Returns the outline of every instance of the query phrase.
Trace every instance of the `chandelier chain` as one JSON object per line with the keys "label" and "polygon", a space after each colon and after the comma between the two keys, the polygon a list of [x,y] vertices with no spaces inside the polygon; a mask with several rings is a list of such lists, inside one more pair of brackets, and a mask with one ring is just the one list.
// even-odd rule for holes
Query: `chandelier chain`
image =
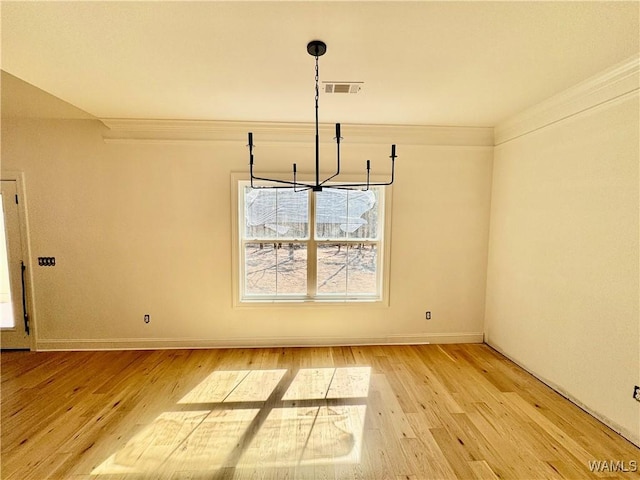
{"label": "chandelier chain", "polygon": [[315,60],[315,95],[316,109],[318,105],[319,95],[319,85],[318,87],[319,79],[319,73],[318,58],[316,55]]}

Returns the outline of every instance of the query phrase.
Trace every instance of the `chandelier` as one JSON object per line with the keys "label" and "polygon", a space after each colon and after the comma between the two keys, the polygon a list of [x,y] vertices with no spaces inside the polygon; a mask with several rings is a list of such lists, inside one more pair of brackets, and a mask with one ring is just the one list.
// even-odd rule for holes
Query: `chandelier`
{"label": "chandelier", "polygon": [[[327,188],[340,189],[368,190],[372,186],[387,186],[393,184],[394,176],[396,152],[396,144],[391,144],[391,172],[389,182],[370,182],[370,160],[366,160],[366,181],[357,183],[352,182],[346,183],[330,182],[340,174],[340,150],[341,132],[340,123],[335,123],[335,140],[337,145],[336,170],[334,174],[321,181],[320,176],[319,145],[319,132],[318,111],[319,89],[318,83],[319,75],[318,59],[325,53],[327,48],[325,42],[314,40],[307,44],[307,52],[315,58],[315,178],[314,182],[297,181],[297,164],[293,162],[292,171],[292,180],[273,179],[254,175],[253,132],[248,132],[249,163],[251,184],[251,188],[292,188],[296,191],[310,190],[317,192]],[[254,184],[255,180],[259,184]]]}

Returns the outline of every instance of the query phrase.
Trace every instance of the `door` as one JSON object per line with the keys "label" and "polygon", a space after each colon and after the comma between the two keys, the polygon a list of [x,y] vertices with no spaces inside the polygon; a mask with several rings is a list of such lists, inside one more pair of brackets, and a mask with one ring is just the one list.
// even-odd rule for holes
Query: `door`
{"label": "door", "polygon": [[0,212],[0,222],[2,226],[0,230],[0,348],[5,349],[30,349],[30,344],[28,318],[25,311],[26,303],[25,298],[24,269],[20,222],[20,218],[18,206],[17,184],[16,180],[2,180],[0,193],[2,208]]}

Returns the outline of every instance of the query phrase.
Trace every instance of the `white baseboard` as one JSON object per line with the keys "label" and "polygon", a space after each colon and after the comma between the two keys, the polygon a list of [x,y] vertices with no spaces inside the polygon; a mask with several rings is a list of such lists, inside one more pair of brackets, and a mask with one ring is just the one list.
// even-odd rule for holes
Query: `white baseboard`
{"label": "white baseboard", "polygon": [[301,347],[367,345],[393,345],[463,343],[483,343],[483,333],[466,333],[446,334],[438,333],[436,334],[396,334],[385,336],[373,337],[273,337],[210,339],[206,340],[194,339],[155,339],[151,338],[121,339],[38,339],[36,346],[36,351],[126,350],[173,349],[240,348]]}
{"label": "white baseboard", "polygon": [[468,343],[483,343],[484,338],[484,334],[480,332],[481,333],[446,333],[424,334],[394,334],[386,337],[386,342],[380,343],[381,344],[401,345],[422,344],[445,344]]}
{"label": "white baseboard", "polygon": [[507,354],[500,348],[494,345],[489,340],[484,342],[495,350],[551,388],[559,394],[579,407],[628,440],[636,446],[640,447],[640,434],[629,430],[589,407],[571,394],[565,391],[562,387],[540,375],[535,372],[526,365]]}

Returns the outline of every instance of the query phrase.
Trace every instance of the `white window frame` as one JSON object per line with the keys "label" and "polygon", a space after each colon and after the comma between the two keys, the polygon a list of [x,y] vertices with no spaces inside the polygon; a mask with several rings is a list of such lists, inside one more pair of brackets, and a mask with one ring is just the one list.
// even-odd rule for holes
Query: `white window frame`
{"label": "white window frame", "polygon": [[[338,240],[315,240],[315,198],[309,200],[309,239],[300,242],[307,244],[307,295],[285,295],[243,296],[244,274],[244,253],[241,229],[245,226],[241,224],[241,214],[243,207],[243,187],[250,177],[245,173],[231,173],[232,281],[233,307],[245,307],[271,305],[281,306],[292,305],[343,305],[347,304],[385,306],[389,306],[389,294],[392,194],[392,186],[384,187],[379,214],[379,225],[382,230],[380,240],[372,242],[367,241],[345,240],[344,243],[375,243],[379,245],[377,256],[377,295],[341,295],[315,294],[317,269],[316,246],[323,243],[329,244],[342,243]],[[348,175],[341,175],[341,183],[360,180]],[[372,182],[384,181],[387,179],[371,177]],[[272,178],[277,175],[265,174]],[[303,176],[300,181],[306,181]],[[310,196],[315,195],[311,191]]]}

